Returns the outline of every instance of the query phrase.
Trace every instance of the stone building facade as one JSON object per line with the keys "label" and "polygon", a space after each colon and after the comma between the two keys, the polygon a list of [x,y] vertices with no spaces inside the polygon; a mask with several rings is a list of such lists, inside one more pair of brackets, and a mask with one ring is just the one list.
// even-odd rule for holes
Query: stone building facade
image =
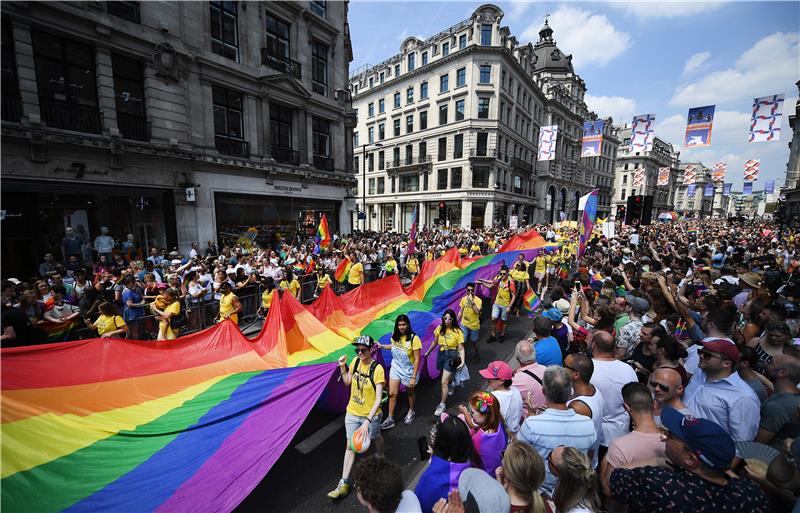
{"label": "stone building facade", "polygon": [[191,241],[231,241],[250,226],[258,226],[262,242],[270,243],[308,228],[323,211],[336,232],[349,232],[353,204],[346,199],[355,183],[352,168],[352,114],[347,75],[352,53],[347,16],[348,2],[193,2],[24,2],[3,4],[2,195],[4,217],[2,247],[5,272],[27,271],[46,251],[57,251],[66,226],[73,226],[91,242],[104,225],[118,241],[130,232],[141,246],[178,247],[187,252]]}
{"label": "stone building facade", "polygon": [[[716,203],[717,206],[721,205],[721,201],[716,201],[716,189],[714,196],[706,197],[703,192],[706,184],[711,183],[711,170],[705,166],[700,162],[682,162],[678,164],[677,184],[675,190],[674,210],[681,216],[685,216],[691,218],[700,218],[711,217],[712,213],[712,203]],[[683,185],[685,168],[689,165],[696,166],[696,171],[695,190],[692,196],[689,195],[689,185]],[[721,187],[719,187],[719,193],[721,197]]]}

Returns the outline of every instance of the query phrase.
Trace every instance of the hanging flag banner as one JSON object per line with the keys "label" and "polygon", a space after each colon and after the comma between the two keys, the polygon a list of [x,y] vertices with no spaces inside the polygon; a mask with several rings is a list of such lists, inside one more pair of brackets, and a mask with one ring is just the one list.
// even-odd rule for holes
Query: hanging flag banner
{"label": "hanging flag banner", "polygon": [[753,182],[744,182],[743,187],[743,195],[747,196],[752,194],[753,184]]}
{"label": "hanging flag banner", "polygon": [[670,177],[670,167],[659,167],[658,173],[657,186],[668,186]]}
{"label": "hanging flag banner", "polygon": [[694,197],[695,195],[696,189],[696,185],[694,184],[690,184],[692,185],[688,185],[687,189],[687,193],[688,197]]}
{"label": "hanging flag banner", "polygon": [[555,159],[557,137],[558,135],[558,125],[547,126],[541,127],[539,134],[538,149],[537,161],[547,161]]}
{"label": "hanging flag banner", "polygon": [[711,145],[711,137],[715,105],[708,106],[689,109],[684,141],[684,147],[703,147]]}
{"label": "hanging flag banner", "polygon": [[753,159],[745,161],[744,172],[744,181],[756,181],[758,178],[760,163],[760,159]]}
{"label": "hanging flag banner", "polygon": [[725,183],[723,186],[723,196],[730,196],[732,188],[733,183]]}
{"label": "hanging flag banner", "polygon": [[781,122],[784,94],[778,94],[754,99],[749,138],[749,142],[761,142],[776,141],[780,140]]}
{"label": "hanging flag banner", "polygon": [[633,187],[639,187],[643,186],[645,174],[645,170],[641,168],[636,168],[633,173]]}
{"label": "hanging flag banner", "polygon": [[774,193],[775,185],[775,180],[769,180],[765,182],[764,190],[765,194],[772,194]]}
{"label": "hanging flag banner", "polygon": [[599,190],[595,189],[583,197],[579,199],[579,202],[584,204],[581,227],[582,228],[579,239],[578,258],[582,258],[585,252],[588,243],[591,236],[594,224],[596,220],[596,214],[598,199],[598,194]]}
{"label": "hanging flag banner", "polygon": [[726,163],[721,162],[713,164],[712,177],[713,182],[724,182],[727,167]]}
{"label": "hanging flag banner", "polygon": [[714,185],[711,183],[706,183],[704,187],[704,197],[712,197],[714,194]]}
{"label": "hanging flag banner", "polygon": [[695,183],[697,174],[696,170],[697,166],[693,165],[686,165],[684,172],[683,185],[691,185]]}
{"label": "hanging flag banner", "polygon": [[630,152],[639,152],[644,151],[648,152],[652,150],[654,134],[654,128],[655,114],[642,115],[634,116],[632,123],[630,147]]}
{"label": "hanging flag banner", "polygon": [[584,121],[584,128],[581,151],[581,157],[592,157],[601,155],[602,136],[604,128],[604,120],[596,120],[594,121]]}

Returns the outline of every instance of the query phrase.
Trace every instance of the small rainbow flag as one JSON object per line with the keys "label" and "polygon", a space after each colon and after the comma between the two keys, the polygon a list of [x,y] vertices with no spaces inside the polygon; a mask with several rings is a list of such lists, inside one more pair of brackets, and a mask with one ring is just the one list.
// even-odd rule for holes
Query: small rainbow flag
{"label": "small rainbow flag", "polygon": [[523,295],[523,308],[527,313],[528,317],[533,317],[535,312],[539,307],[541,305],[541,301],[532,288],[528,288]]}
{"label": "small rainbow flag", "polygon": [[62,342],[67,338],[70,332],[78,322],[74,319],[65,323],[57,323],[50,321],[46,321],[39,325],[39,328],[43,330],[47,335],[47,336],[42,343]]}
{"label": "small rainbow flag", "polygon": [[331,241],[331,237],[328,225],[327,218],[326,214],[323,213],[319,224],[317,232],[315,237],[316,245],[314,253],[319,254],[321,249],[327,249],[330,245]]}
{"label": "small rainbow flag", "polygon": [[350,270],[352,263],[349,258],[345,258],[339,265],[336,270],[334,276],[337,282],[343,283],[346,280]]}
{"label": "small rainbow flag", "polygon": [[311,274],[315,271],[316,267],[316,264],[314,259],[312,258],[305,270],[305,274]]}

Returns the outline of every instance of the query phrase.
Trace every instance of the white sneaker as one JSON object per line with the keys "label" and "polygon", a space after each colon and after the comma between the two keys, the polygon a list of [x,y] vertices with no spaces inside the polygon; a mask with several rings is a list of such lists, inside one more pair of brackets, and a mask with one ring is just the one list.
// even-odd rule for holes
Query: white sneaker
{"label": "white sneaker", "polygon": [[410,425],[415,419],[416,415],[414,410],[409,410],[403,421],[406,425]]}
{"label": "white sneaker", "polygon": [[434,412],[434,416],[438,417],[445,411],[446,407],[445,403],[439,403],[437,407]]}

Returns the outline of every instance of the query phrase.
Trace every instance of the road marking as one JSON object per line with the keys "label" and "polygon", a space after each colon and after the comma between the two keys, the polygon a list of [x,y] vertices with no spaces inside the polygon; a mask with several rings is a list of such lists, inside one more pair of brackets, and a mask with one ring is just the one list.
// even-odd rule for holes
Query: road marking
{"label": "road marking", "polygon": [[343,427],[345,415],[341,415],[331,422],[295,446],[295,449],[304,454],[307,454],[315,449],[334,433],[338,430]]}

